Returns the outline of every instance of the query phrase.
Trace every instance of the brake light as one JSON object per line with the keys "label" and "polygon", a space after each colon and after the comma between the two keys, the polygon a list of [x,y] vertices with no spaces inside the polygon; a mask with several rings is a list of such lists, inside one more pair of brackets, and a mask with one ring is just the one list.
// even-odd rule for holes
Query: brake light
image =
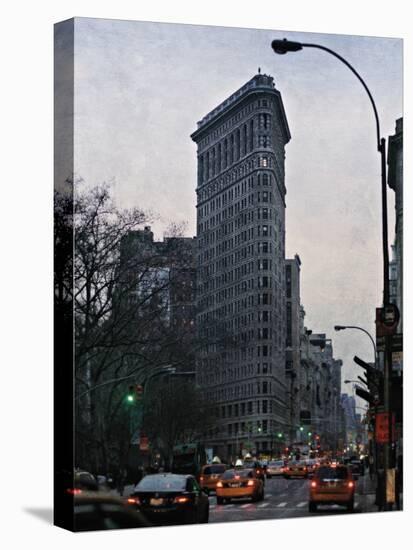
{"label": "brake light", "polygon": [[258,474],[260,474],[261,470],[259,469],[257,469],[256,472]]}
{"label": "brake light", "polygon": [[354,486],[354,482],[353,481],[349,481],[348,483],[348,487],[351,488],[355,487]]}
{"label": "brake light", "polygon": [[253,486],[254,484],[254,480],[250,480],[252,479],[248,480],[247,485],[249,486]]}
{"label": "brake light", "polygon": [[178,496],[174,498],[174,503],[184,503],[189,502],[190,498],[186,496]]}
{"label": "brake light", "polygon": [[139,498],[137,497],[133,498],[131,497],[127,499],[127,501],[129,504],[133,504],[140,505],[141,503]]}
{"label": "brake light", "polygon": [[311,487],[313,488],[317,487],[317,485],[316,481],[312,481],[311,483]]}
{"label": "brake light", "polygon": [[240,478],[240,476],[239,475],[235,475],[234,478],[235,479],[239,480]]}
{"label": "brake light", "polygon": [[66,492],[71,495],[77,495],[82,493],[82,490],[78,488],[68,488]]}
{"label": "brake light", "polygon": [[218,487],[222,488],[223,487],[223,483],[220,481],[218,481],[216,485],[216,487]]}
{"label": "brake light", "polygon": [[200,481],[203,481],[204,479],[204,478],[202,475],[200,478]]}

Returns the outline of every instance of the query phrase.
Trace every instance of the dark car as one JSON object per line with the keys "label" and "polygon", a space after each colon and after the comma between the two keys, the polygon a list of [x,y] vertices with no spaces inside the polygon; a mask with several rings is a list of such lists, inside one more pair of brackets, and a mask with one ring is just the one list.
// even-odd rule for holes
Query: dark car
{"label": "dark car", "polygon": [[99,491],[99,485],[98,481],[93,474],[86,471],[77,470],[71,475],[70,473],[66,473],[65,477],[66,493],[69,495],[77,495],[82,493],[86,491],[90,492]]}
{"label": "dark car", "polygon": [[158,525],[196,523],[207,523],[209,518],[209,500],[207,496],[201,489],[194,476],[166,473],[162,474],[147,475],[137,484],[134,491],[126,501],[131,505],[139,509],[150,522]]}
{"label": "dark car", "polygon": [[129,506],[121,499],[108,494],[82,491],[74,496],[74,531],[87,531],[130,528],[149,527],[153,525],[138,511],[133,509]]}
{"label": "dark car", "polygon": [[264,468],[262,464],[258,461],[254,460],[245,460],[243,463],[243,469],[250,469],[254,470],[258,478],[262,480],[263,484],[265,484],[266,473]]}
{"label": "dark car", "polygon": [[363,462],[358,459],[351,459],[348,465],[350,468],[352,472],[354,477],[357,478],[364,475],[364,466]]}

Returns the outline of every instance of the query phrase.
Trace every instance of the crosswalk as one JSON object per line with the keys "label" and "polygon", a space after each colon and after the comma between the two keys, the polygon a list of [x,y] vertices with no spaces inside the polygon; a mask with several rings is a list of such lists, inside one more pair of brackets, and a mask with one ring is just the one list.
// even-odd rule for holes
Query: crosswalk
{"label": "crosswalk", "polygon": [[[223,505],[218,505],[210,501],[210,510],[229,511],[234,511],[242,509],[244,510],[259,509],[264,509],[270,507],[272,509],[276,508],[283,509],[281,508],[298,509],[308,506],[308,501],[304,501],[296,503],[281,502],[279,503],[267,502],[263,502],[258,504],[249,502],[250,503],[236,504],[232,503]],[[340,505],[332,505],[331,508],[334,509],[341,509]],[[354,506],[356,510],[359,506],[359,504],[357,501]]]}

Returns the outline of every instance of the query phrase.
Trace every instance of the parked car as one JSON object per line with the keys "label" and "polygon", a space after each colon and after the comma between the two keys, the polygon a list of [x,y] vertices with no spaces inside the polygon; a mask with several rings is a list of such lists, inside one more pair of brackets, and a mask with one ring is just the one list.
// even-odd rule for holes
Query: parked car
{"label": "parked car", "polygon": [[270,461],[267,466],[266,474],[267,478],[271,478],[273,476],[278,476],[283,474],[285,463],[284,465],[284,460],[276,460],[274,461]]}
{"label": "parked car", "polygon": [[136,486],[132,494],[127,500],[128,504],[141,511],[144,516],[152,523],[158,525],[196,523],[207,523],[209,518],[209,500],[207,496],[201,489],[194,476],[180,474],[162,473],[145,476]]}
{"label": "parked car", "polygon": [[354,477],[357,478],[364,475],[364,466],[363,462],[358,459],[354,458],[355,459],[350,459],[349,466],[350,467]]}
{"label": "parked car", "polygon": [[202,466],[199,481],[200,487],[208,493],[216,490],[216,485],[222,474],[228,469],[228,465],[220,463],[215,463],[217,464],[213,464]]}
{"label": "parked car", "polygon": [[121,499],[110,495],[106,493],[86,492],[82,492],[74,496],[74,531],[88,531],[112,529],[135,528],[152,526],[149,521],[139,512],[133,509],[129,506]]}
{"label": "parked car", "polygon": [[355,482],[349,467],[345,466],[320,466],[316,471],[310,484],[309,499],[309,512],[316,512],[318,504],[339,504],[347,507],[348,511],[353,511],[354,505]]}
{"label": "parked car", "polygon": [[244,498],[251,498],[253,502],[265,499],[264,498],[264,485],[262,480],[257,474],[255,469],[247,469],[231,469],[226,471],[221,477],[216,486],[217,504],[225,504],[233,499]]}

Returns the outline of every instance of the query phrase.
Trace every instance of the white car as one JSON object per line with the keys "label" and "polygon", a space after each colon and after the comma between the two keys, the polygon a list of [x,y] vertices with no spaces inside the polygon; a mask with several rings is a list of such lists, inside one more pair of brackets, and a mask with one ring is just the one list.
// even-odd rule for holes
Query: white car
{"label": "white car", "polygon": [[278,460],[274,461],[269,461],[267,467],[266,472],[267,478],[271,478],[273,476],[282,475],[284,470],[284,465],[285,465],[283,460]]}

